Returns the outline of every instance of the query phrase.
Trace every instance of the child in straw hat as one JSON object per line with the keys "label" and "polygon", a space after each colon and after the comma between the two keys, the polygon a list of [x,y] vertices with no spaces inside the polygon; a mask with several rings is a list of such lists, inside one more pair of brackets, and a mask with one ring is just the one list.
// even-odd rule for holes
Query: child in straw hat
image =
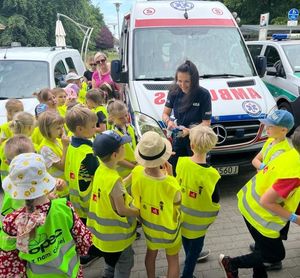
{"label": "child in straw hat", "polygon": [[15,243],[10,241],[10,246],[4,247],[11,250],[18,250],[18,257],[10,258],[16,262],[21,260],[26,262],[26,275],[29,277],[39,277],[47,274],[50,277],[83,277],[77,252],[82,255],[86,254],[91,244],[91,234],[74,212],[69,202],[62,198],[50,201],[47,194],[54,189],[57,181],[47,173],[44,160],[42,156],[34,153],[25,153],[17,156],[11,161],[9,175],[3,180],[3,189],[11,195],[15,200],[25,200],[25,207],[15,211],[5,217],[3,221],[3,230],[7,235],[16,239]]}
{"label": "child in straw hat", "polygon": [[181,201],[180,186],[174,177],[172,177],[172,167],[167,161],[172,153],[172,148],[170,143],[167,139],[163,139],[160,135],[150,130],[143,135],[135,150],[135,157],[140,166],[135,167],[132,172],[132,195],[134,199],[133,204],[140,210],[140,214],[142,226],[146,239],[147,247],[147,251],[145,259],[145,264],[147,272],[148,278],[155,278],[155,263],[157,255],[159,249],[165,249],[168,262],[168,277],[179,277],[179,264],[178,253],[181,247],[180,218],[180,213],[179,206]]}

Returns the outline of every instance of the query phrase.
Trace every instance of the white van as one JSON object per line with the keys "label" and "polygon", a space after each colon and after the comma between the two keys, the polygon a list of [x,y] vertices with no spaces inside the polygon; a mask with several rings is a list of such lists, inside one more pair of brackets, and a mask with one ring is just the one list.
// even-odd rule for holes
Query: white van
{"label": "white van", "polygon": [[[242,166],[248,166],[251,160],[261,147],[266,138],[259,120],[276,107],[274,100],[259,77],[239,29],[232,15],[222,3],[207,1],[146,1],[135,3],[130,13],[124,17],[120,45],[120,59],[112,62],[112,75],[115,81],[125,83],[125,94],[132,116],[132,120],[139,133],[141,128],[141,119],[152,118],[156,120],[164,127],[161,117],[169,87],[174,79],[176,68],[187,58],[197,65],[200,75],[200,85],[204,87],[210,92],[212,101],[212,127],[218,136],[218,144],[212,153],[211,163],[218,167],[219,172],[224,175],[238,174]],[[265,73],[265,59],[257,58],[257,65],[261,75]]]}
{"label": "white van", "polygon": [[83,75],[85,68],[80,55],[78,51],[74,49],[51,47],[15,47],[11,48],[4,48],[0,49],[0,125],[6,121],[6,115],[5,104],[8,98],[17,98],[22,100],[26,111],[34,114],[34,109],[38,102],[32,94],[44,88],[53,88],[59,86],[60,82],[63,82],[65,76],[70,69],[74,69],[79,75]]}
{"label": "white van", "polygon": [[262,78],[269,90],[275,99],[279,108],[287,110],[293,114],[295,118],[295,127],[300,126],[300,46],[300,34],[273,34],[273,39],[264,41],[251,41],[247,42],[247,45],[253,58],[257,55],[262,55],[266,57],[267,61],[267,70],[265,76]]}

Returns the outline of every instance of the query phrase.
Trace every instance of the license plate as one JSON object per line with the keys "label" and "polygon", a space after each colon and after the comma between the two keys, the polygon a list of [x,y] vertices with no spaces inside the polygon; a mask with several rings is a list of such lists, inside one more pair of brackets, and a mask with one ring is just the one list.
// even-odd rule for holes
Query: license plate
{"label": "license plate", "polygon": [[228,175],[234,175],[238,174],[239,168],[239,166],[228,166],[226,167],[217,167],[216,169],[218,170],[219,174],[223,176]]}

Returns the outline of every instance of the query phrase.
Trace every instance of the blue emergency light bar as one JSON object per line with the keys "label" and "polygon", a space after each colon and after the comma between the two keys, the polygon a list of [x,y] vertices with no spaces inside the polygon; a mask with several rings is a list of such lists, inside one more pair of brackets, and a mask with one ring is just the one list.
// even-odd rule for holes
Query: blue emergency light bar
{"label": "blue emergency light bar", "polygon": [[300,39],[300,34],[273,34],[272,37],[273,40],[280,40],[295,39]]}

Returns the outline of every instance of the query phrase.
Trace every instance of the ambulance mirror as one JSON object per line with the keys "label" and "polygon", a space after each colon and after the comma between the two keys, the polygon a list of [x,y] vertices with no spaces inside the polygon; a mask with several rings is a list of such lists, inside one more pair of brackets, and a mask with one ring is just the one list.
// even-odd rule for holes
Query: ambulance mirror
{"label": "ambulance mirror", "polygon": [[122,69],[121,61],[119,60],[113,60],[111,63],[111,75],[114,82],[119,83],[128,83],[128,72],[123,72]]}
{"label": "ambulance mirror", "polygon": [[257,72],[260,77],[263,77],[266,71],[267,61],[265,56],[256,56],[255,59],[255,65]]}

